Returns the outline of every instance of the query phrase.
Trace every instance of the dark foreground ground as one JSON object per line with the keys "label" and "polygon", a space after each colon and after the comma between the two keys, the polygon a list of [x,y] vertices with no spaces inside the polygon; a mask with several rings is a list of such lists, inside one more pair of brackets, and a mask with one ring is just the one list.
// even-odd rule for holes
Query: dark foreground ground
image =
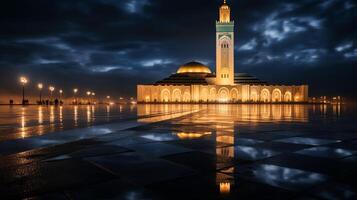
{"label": "dark foreground ground", "polygon": [[36,199],[356,199],[357,155],[357,126],[354,107],[349,107],[294,105],[211,105],[183,109],[179,109],[182,115],[163,114],[129,121],[103,125],[89,129],[76,129],[72,132],[50,134],[33,138],[12,140],[0,143],[0,199],[19,199],[23,198]]}

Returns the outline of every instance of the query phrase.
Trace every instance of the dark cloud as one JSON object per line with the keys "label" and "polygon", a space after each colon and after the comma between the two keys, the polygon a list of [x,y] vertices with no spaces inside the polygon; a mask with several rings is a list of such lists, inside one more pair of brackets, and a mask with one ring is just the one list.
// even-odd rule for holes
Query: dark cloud
{"label": "dark cloud", "polygon": [[[0,12],[0,93],[17,93],[18,87],[16,83],[18,76],[23,74],[28,76],[33,88],[38,80],[68,90],[74,87],[96,90],[99,95],[114,94],[131,96],[135,94],[136,84],[153,82],[174,72],[180,64],[193,60],[198,60],[210,65],[214,70],[215,54],[215,22],[221,1],[193,0],[170,1],[164,0],[59,0],[55,1],[41,0],[9,0],[2,2]],[[284,1],[272,0],[251,0],[247,1],[232,1],[232,14],[236,24],[235,40],[236,44],[236,71],[251,73],[272,83],[310,84],[312,95],[329,94],[355,95],[357,84],[353,82],[356,71],[355,66],[357,62],[357,31],[354,25],[357,19],[356,4],[353,0],[306,0],[298,1],[288,0]]]}

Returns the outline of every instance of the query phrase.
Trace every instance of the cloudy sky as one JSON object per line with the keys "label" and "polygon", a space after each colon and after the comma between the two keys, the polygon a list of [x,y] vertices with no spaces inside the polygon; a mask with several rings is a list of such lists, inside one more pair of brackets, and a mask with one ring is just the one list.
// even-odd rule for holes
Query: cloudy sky
{"label": "cloudy sky", "polygon": [[[29,90],[34,89],[38,81],[68,91],[75,87],[80,88],[83,92],[89,89],[94,90],[100,95],[125,96],[135,95],[136,83],[149,83],[165,77],[174,72],[180,64],[193,60],[201,61],[214,69],[215,63],[215,21],[218,17],[218,8],[223,0],[66,0],[7,0],[2,2],[0,9],[0,94],[19,94],[18,76],[27,75],[30,80]],[[271,83],[294,84],[310,84],[310,95],[332,95],[357,96],[357,83],[356,79],[357,67],[357,6],[354,0],[233,0],[228,2],[232,8],[232,16],[236,24],[235,47],[235,72],[247,72]]]}

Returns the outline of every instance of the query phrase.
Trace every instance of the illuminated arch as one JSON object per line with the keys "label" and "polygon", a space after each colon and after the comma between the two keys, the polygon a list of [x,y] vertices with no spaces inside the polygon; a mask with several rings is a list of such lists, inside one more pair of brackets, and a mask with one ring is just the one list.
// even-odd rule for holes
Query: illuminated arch
{"label": "illuminated arch", "polygon": [[182,97],[181,92],[181,90],[179,89],[174,89],[172,93],[172,101],[175,102],[181,102]]}
{"label": "illuminated arch", "polygon": [[292,100],[292,93],[290,91],[286,91],[288,92],[285,92],[284,97],[284,101],[287,102],[291,102]]}
{"label": "illuminated arch", "polygon": [[185,91],[183,95],[183,102],[190,102],[191,100],[191,96],[189,91]]}
{"label": "illuminated arch", "polygon": [[230,93],[230,98],[232,102],[234,102],[238,100],[238,90],[235,88],[233,88]]}
{"label": "illuminated arch", "polygon": [[203,88],[201,92],[200,99],[200,100],[205,101],[209,100],[208,99],[208,95],[209,97],[208,93],[208,89],[207,88]]}
{"label": "illuminated arch", "polygon": [[212,101],[216,101],[216,89],[215,88],[211,88],[209,94],[209,100]]}
{"label": "illuminated arch", "polygon": [[260,101],[263,102],[270,102],[270,93],[268,89],[263,89],[262,91],[261,89],[260,97]]}
{"label": "illuminated arch", "polygon": [[259,99],[258,95],[256,91],[252,91],[250,95],[250,100],[254,102],[257,102]]}
{"label": "illuminated arch", "polygon": [[223,87],[219,89],[218,94],[218,100],[221,102],[228,102],[230,100],[229,95],[229,90],[227,88]]}
{"label": "illuminated arch", "polygon": [[169,102],[170,100],[170,91],[167,89],[163,89],[161,92],[161,102]]}
{"label": "illuminated arch", "polygon": [[302,99],[301,95],[299,94],[301,93],[296,93],[294,96],[294,101],[297,102],[301,101]]}
{"label": "illuminated arch", "polygon": [[272,93],[272,102],[280,102],[282,101],[282,97],[281,90],[279,89],[274,89]]}

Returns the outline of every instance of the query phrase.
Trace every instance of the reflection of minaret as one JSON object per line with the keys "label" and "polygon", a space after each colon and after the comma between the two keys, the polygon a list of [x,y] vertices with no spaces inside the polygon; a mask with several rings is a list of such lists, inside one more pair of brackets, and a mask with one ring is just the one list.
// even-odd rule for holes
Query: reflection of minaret
{"label": "reflection of minaret", "polygon": [[219,14],[219,21],[216,22],[216,84],[221,85],[234,85],[234,21],[230,21],[230,7],[226,4],[226,0],[225,0],[223,5],[220,7]]}
{"label": "reflection of minaret", "polygon": [[[234,121],[229,121],[223,120],[217,122],[220,123],[216,125],[216,143],[225,144],[223,145],[227,147],[216,148],[217,162],[217,168],[221,168],[223,166],[227,163],[231,163],[234,159]],[[224,194],[230,192],[231,186],[234,183],[231,176],[225,175],[222,173],[216,173],[216,182],[220,189],[220,192]],[[231,116],[231,112],[226,111],[222,110],[220,114],[224,115],[225,119],[232,119],[228,116]],[[225,169],[220,172],[222,172],[230,174],[234,173],[234,166]]]}

